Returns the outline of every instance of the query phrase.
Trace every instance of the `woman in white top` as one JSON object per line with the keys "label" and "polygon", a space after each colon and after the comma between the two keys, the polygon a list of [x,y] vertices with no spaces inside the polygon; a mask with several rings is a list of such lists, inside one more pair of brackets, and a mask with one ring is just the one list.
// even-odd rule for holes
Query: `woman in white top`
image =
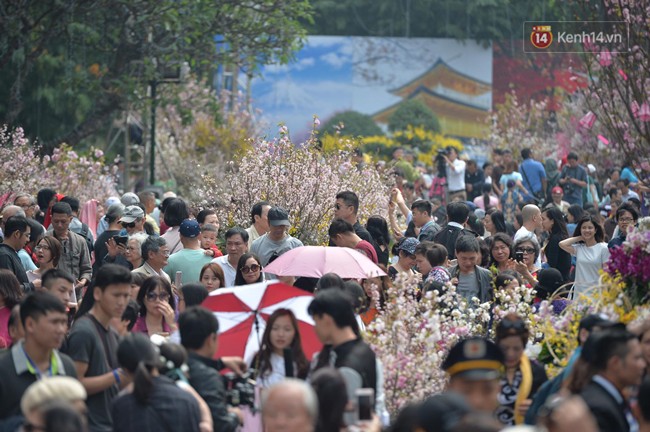
{"label": "woman in white top", "polygon": [[303,351],[297,320],[293,312],[287,309],[279,309],[270,315],[262,338],[262,348],[255,356],[251,364],[252,368],[256,370],[257,382],[261,387],[266,388],[286,378],[285,372],[284,349],[290,348],[293,360],[293,377],[302,379],[306,378],[309,367],[309,363]]}
{"label": "woman in white top", "polygon": [[[292,377],[301,379],[305,379],[309,370],[309,363],[302,348],[298,322],[293,312],[287,309],[278,309],[268,317],[262,340],[261,350],[254,357],[250,365],[255,371],[257,387],[256,392],[256,403],[259,407],[261,399],[261,392],[286,378],[286,369],[284,357],[284,349],[290,349],[293,361],[291,367],[293,371]],[[243,407],[244,423],[243,432],[261,431],[261,416],[257,413],[251,412],[247,407]]]}
{"label": "woman in white top", "polygon": [[598,283],[600,277],[599,273],[609,258],[610,254],[607,245],[604,241],[604,229],[592,215],[585,215],[578,223],[574,232],[580,235],[563,240],[558,244],[561,248],[576,257],[575,276],[575,281],[573,289],[573,298],[576,299]]}

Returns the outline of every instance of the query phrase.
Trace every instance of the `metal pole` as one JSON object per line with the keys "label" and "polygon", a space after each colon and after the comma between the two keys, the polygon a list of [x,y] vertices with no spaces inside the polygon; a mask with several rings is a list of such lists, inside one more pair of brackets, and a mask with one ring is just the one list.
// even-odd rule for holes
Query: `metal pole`
{"label": "metal pole", "polygon": [[150,177],[149,181],[150,185],[155,185],[155,143],[156,115],[156,93],[157,81],[153,80],[150,82],[151,92],[151,113],[150,136]]}

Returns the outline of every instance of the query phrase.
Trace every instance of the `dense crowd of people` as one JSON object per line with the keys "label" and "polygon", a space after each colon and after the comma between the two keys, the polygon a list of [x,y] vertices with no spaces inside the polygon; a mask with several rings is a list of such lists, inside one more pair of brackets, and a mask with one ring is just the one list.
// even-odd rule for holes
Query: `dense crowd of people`
{"label": "dense crowd of people", "polygon": [[[250,227],[221,227],[216,209],[194,208],[171,192],[162,196],[146,191],[83,203],[45,188],[35,196],[18,192],[3,206],[0,223],[0,431],[238,431],[417,431],[497,431],[529,425],[531,431],[650,431],[650,378],[645,377],[650,358],[650,322],[628,328],[598,315],[587,315],[580,321],[579,346],[562,373],[549,380],[542,364],[524,354],[531,335],[524,318],[511,312],[496,323],[494,338],[472,337],[461,340],[446,355],[443,367],[449,378],[447,392],[411,403],[392,416],[386,411],[382,363],[362,337],[366,327],[380,314],[388,286],[405,278],[418,282],[420,295],[432,290],[444,291],[451,286],[468,301],[492,302],[496,291],[522,285],[536,289],[535,301],[562,298],[579,303],[593,289],[612,249],[622,245],[630,228],[650,212],[650,162],[635,163],[602,172],[590,164],[583,168],[574,152],[561,161],[536,161],[530,148],[522,150],[519,162],[509,150],[496,150],[482,167],[474,160],[463,161],[453,147],[437,155],[430,169],[414,162],[410,153],[398,148],[389,167],[396,180],[388,198],[387,218],[375,214],[359,222],[360,198],[351,190],[332,196],[333,218],[328,227],[329,247],[353,248],[384,271],[387,276],[345,281],[333,272],[317,278],[269,274],[265,268],[283,254],[304,244],[290,234],[290,212],[275,203],[260,201],[250,208]],[[315,294],[308,311],[323,349],[309,359],[303,349],[298,321],[292,310],[279,308],[267,318],[260,349],[248,363],[239,357],[214,358],[219,344],[219,321],[213,312],[201,306],[211,292],[275,279]],[[222,372],[227,369],[235,373],[235,380],[253,387],[252,403],[245,403]]]}

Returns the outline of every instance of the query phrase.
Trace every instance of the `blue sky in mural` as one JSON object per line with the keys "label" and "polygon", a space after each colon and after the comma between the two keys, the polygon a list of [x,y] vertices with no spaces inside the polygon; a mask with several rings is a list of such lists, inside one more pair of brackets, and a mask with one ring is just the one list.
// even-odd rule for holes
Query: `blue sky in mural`
{"label": "blue sky in mural", "polygon": [[[268,133],[274,136],[277,123],[285,123],[290,129],[294,138],[303,139],[310,128],[313,115],[317,115],[323,122],[337,112],[351,109],[367,114],[373,114],[399,101],[390,91],[423,73],[440,59],[461,72],[488,83],[492,83],[492,52],[490,48],[484,48],[472,42],[461,43],[451,39],[414,39],[331,37],[316,36],[309,37],[303,49],[297,54],[294,62],[287,65],[272,65],[264,67],[258,77],[254,78],[252,84],[253,106],[262,111],[262,118],[270,125]],[[482,97],[481,102],[491,106],[491,93]]]}

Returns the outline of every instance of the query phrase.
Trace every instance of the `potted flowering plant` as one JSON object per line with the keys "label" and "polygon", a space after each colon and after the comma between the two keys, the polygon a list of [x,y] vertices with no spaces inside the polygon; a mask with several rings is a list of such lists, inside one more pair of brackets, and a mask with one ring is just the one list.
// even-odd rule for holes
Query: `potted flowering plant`
{"label": "potted flowering plant", "polygon": [[626,240],[623,245],[612,250],[609,261],[605,264],[605,270],[612,278],[616,278],[623,282],[622,288],[626,295],[633,305],[640,305],[646,303],[649,297],[650,291],[650,218],[642,218],[639,222],[637,227],[627,234]]}

